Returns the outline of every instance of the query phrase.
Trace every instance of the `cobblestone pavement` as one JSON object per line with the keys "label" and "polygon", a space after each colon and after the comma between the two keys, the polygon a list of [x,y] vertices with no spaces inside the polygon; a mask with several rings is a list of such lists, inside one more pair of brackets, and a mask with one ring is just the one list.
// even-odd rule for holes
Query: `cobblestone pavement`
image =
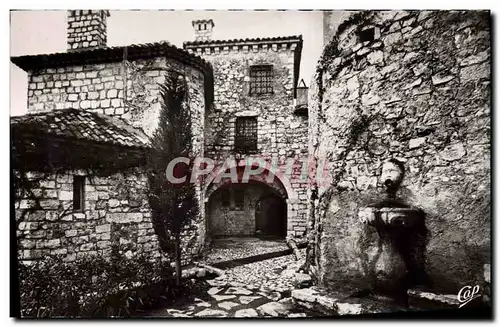
{"label": "cobblestone pavement", "polygon": [[208,287],[206,293],[200,295],[191,303],[187,303],[153,312],[148,316],[184,318],[195,318],[199,317],[214,318],[229,317],[240,318],[257,317],[281,317],[298,318],[312,316],[295,306],[290,296],[294,275],[292,271],[297,267],[297,263],[292,255],[288,255],[243,265],[225,270],[225,275],[206,281]]}
{"label": "cobblestone pavement", "polygon": [[274,252],[276,252],[289,249],[284,240],[264,240],[257,238],[246,237],[244,238],[239,237],[235,238],[228,237],[219,239],[213,240],[211,245],[207,252],[206,252],[202,261],[208,264],[212,264],[220,262],[243,258]]}

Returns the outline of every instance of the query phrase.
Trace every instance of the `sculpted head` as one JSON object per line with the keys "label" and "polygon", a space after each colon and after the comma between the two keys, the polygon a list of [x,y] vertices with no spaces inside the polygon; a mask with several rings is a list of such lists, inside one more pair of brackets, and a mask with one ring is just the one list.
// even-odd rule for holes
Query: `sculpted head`
{"label": "sculpted head", "polygon": [[395,159],[390,159],[384,163],[382,167],[381,175],[380,179],[387,189],[387,190],[396,191],[401,184],[404,177],[405,170],[403,163]]}

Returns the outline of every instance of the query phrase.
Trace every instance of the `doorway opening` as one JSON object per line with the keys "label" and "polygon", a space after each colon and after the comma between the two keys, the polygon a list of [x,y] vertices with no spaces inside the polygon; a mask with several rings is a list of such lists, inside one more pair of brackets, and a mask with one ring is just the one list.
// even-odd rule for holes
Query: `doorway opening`
{"label": "doorway opening", "polygon": [[273,239],[274,238],[285,238],[287,233],[287,209],[285,200],[277,195],[273,194],[269,194],[260,198],[257,202],[255,210],[255,220],[256,236]]}

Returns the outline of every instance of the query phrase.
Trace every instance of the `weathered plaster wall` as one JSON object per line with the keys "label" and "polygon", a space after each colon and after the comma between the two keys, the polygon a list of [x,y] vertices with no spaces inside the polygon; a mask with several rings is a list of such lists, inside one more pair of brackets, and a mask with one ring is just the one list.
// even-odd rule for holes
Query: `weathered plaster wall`
{"label": "weathered plaster wall", "polygon": [[[214,159],[220,165],[229,157],[234,157],[238,160],[245,157],[234,152],[235,123],[238,116],[256,116],[258,123],[258,153],[254,156],[259,156],[270,162],[272,157],[277,159],[279,169],[285,171],[287,159],[294,159],[295,163],[292,174],[289,180],[294,193],[289,202],[289,235],[302,236],[305,229],[306,213],[306,197],[307,181],[301,181],[300,176],[302,165],[302,160],[307,160],[307,118],[294,115],[293,86],[294,52],[290,45],[266,46],[243,46],[239,45],[217,52],[210,48],[197,53],[213,65],[214,73],[214,107],[207,115],[205,149],[207,156]],[[274,78],[273,95],[249,96],[250,72],[250,65],[273,65]]]}
{"label": "weathered plaster wall", "polygon": [[[456,294],[463,285],[475,285],[483,280],[483,264],[490,263],[490,121],[490,18],[487,12],[424,12],[375,12],[358,15],[342,26],[324,50],[310,102],[310,150],[317,158],[326,158],[331,182],[318,186],[319,200],[314,204],[315,229],[318,233],[317,255],[320,278],[324,284],[337,285],[381,276],[386,262],[376,254],[383,250],[370,226],[361,225],[357,218],[357,210],[383,197],[383,189],[378,179],[382,161],[394,157],[404,162],[407,172],[399,196],[405,203],[424,210],[429,233],[426,247],[425,268],[434,289]],[[357,34],[363,27],[375,26],[380,28],[372,42],[359,43]]]}
{"label": "weathered plaster wall", "polygon": [[[19,260],[36,260],[52,255],[62,255],[66,261],[73,261],[85,255],[97,255],[110,257],[112,245],[117,245],[122,254],[129,256],[139,253],[150,253],[156,256],[160,255],[157,236],[155,232],[148,203],[147,192],[147,178],[142,170],[138,168],[122,173],[118,173],[108,176],[85,176],[85,202],[84,211],[76,211],[72,210],[73,196],[73,175],[86,175],[85,171],[69,171],[63,174],[53,174],[29,173],[28,176],[36,185],[32,190],[34,196],[15,202]],[[201,249],[198,243],[199,233],[197,226],[202,222],[198,221],[185,229],[182,248],[184,256],[183,260],[187,262]]]}

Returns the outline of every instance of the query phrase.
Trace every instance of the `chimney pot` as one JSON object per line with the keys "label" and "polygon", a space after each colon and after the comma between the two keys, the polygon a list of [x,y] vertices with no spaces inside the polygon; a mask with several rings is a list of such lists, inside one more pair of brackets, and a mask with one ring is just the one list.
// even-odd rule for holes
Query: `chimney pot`
{"label": "chimney pot", "polygon": [[211,40],[212,36],[213,29],[215,25],[212,19],[207,19],[209,20],[196,20],[192,21],[192,25],[194,29],[195,35],[195,41],[207,41]]}

